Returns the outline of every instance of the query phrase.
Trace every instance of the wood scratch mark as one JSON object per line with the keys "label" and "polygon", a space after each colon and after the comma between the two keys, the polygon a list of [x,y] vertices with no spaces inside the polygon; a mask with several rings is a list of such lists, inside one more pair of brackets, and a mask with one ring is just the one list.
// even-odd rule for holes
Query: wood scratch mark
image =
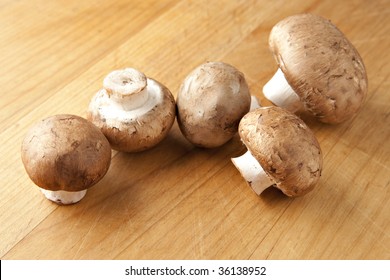
{"label": "wood scratch mark", "polygon": [[93,223],[89,228],[87,232],[81,238],[81,240],[78,246],[78,249],[74,255],[74,259],[77,259],[80,252],[83,248],[84,244],[86,243],[91,232],[93,232],[93,229],[95,229],[98,223],[98,222],[102,216],[101,214],[103,211],[105,207],[101,207],[100,211],[93,217],[95,217]]}

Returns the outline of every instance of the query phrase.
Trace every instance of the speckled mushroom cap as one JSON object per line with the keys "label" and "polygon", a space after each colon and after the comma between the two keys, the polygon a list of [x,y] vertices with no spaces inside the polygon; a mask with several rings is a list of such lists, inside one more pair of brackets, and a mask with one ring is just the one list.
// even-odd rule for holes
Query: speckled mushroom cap
{"label": "speckled mushroom cap", "polygon": [[286,110],[279,107],[261,107],[245,115],[242,119],[239,126],[239,133],[242,140],[252,155],[259,163],[265,172],[282,192],[289,196],[301,196],[312,190],[320,177],[322,168],[322,155],[319,143],[312,132],[300,118]]}
{"label": "speckled mushroom cap", "polygon": [[178,110],[177,117],[180,129],[184,136],[193,144],[197,146],[209,148],[217,147],[222,145],[232,138],[237,132],[239,121],[250,110],[251,98],[248,87],[244,75],[234,67],[224,62],[206,62],[196,68],[186,77],[181,86],[177,98],[177,106]]}
{"label": "speckled mushroom cap", "polygon": [[40,187],[47,190],[56,191],[62,190],[72,192],[82,191],[96,184],[106,173],[110,165],[111,159],[111,148],[109,143],[100,130],[95,126],[84,118],[78,116],[65,114],[48,117],[42,120],[29,129],[22,143],[21,155],[24,166],[29,176],[34,183]]}
{"label": "speckled mushroom cap", "polygon": [[348,41],[341,31],[328,20],[312,14],[300,14],[288,17],[281,21],[273,27],[269,39],[270,48],[288,83],[300,98],[305,108],[324,123],[340,123],[354,116],[361,106],[367,93],[367,77],[365,67],[359,54],[352,44]]}

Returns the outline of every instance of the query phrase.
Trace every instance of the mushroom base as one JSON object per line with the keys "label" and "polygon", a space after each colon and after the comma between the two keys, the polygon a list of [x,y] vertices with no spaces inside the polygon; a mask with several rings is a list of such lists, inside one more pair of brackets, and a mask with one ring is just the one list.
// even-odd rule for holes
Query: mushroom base
{"label": "mushroom base", "polygon": [[61,191],[63,190],[57,191],[52,191],[44,189],[41,188],[41,192],[44,194],[46,198],[60,205],[65,205],[74,204],[80,201],[86,194],[87,190],[77,191],[79,192],[75,192]]}
{"label": "mushroom base", "polygon": [[280,107],[284,108],[293,113],[298,111],[303,108],[303,104],[301,102],[299,97],[291,87],[287,81],[283,73],[279,67],[277,71],[274,75],[264,86],[263,89],[264,96],[274,104]]}
{"label": "mushroom base", "polygon": [[246,153],[239,157],[233,158],[231,159],[236,168],[237,168],[243,177],[254,191],[258,196],[266,189],[271,186],[275,184],[267,175],[262,167],[252,155],[248,150]]}

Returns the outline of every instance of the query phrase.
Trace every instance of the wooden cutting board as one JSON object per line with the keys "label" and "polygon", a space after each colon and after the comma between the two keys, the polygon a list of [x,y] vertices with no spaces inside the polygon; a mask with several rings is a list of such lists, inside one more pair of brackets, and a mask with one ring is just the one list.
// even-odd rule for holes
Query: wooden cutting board
{"label": "wooden cutting board", "polygon": [[[390,6],[388,0],[368,1],[361,0],[351,1],[180,1],[176,0],[148,1],[91,1],[1,0],[0,5],[0,82],[1,86],[0,111],[1,142],[0,149],[0,259],[390,259],[390,66]],[[319,140],[324,156],[324,169],[319,183],[310,194],[296,199],[287,198],[275,189],[269,189],[258,197],[247,185],[229,159],[246,151],[237,135],[224,146],[214,149],[195,148],[182,136],[176,122],[165,140],[152,150],[135,154],[113,153],[112,164],[106,176],[90,190],[80,203],[70,206],[59,206],[46,200],[25,173],[20,157],[20,144],[28,128],[42,118],[59,113],[67,113],[85,116],[89,100],[101,86],[104,76],[115,69],[133,66],[166,85],[176,98],[180,83],[192,69],[206,61],[223,61],[233,65],[245,74],[252,94],[258,97],[263,105],[271,105],[262,95],[262,87],[277,69],[266,42],[272,26],[284,17],[301,12],[310,12],[328,18],[342,30],[359,51],[366,65],[369,81],[369,92],[364,107],[354,119],[338,125],[325,125],[308,118],[304,118]]]}

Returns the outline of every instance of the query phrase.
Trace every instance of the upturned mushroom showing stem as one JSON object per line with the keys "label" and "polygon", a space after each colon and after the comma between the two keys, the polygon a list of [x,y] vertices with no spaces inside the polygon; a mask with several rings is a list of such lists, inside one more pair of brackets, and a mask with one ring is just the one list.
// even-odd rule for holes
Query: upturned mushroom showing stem
{"label": "upturned mushroom showing stem", "polygon": [[147,78],[144,74],[137,70],[132,68],[113,71],[103,80],[103,88],[92,99],[89,105],[87,118],[100,128],[109,141],[113,149],[126,152],[136,152],[150,149],[156,145],[166,137],[175,119],[175,101],[170,91],[164,86],[151,78]]}
{"label": "upturned mushroom showing stem", "polygon": [[242,141],[248,150],[244,155],[232,159],[232,161],[241,174],[252,188],[258,195],[270,186],[274,186],[290,197],[301,196],[312,190],[317,183],[320,177],[322,169],[322,154],[319,144],[314,135],[304,122],[296,116],[288,111],[279,107],[262,107],[250,112],[241,119],[239,126],[239,133]]}
{"label": "upturned mushroom showing stem", "polygon": [[367,76],[364,64],[358,52],[339,29],[328,20],[312,14],[300,14],[288,17],[279,22],[272,28],[269,38],[269,47],[278,65],[278,69],[273,77],[263,88],[264,95],[277,106],[283,107],[293,112],[303,109],[311,114],[321,122],[333,124],[345,121],[353,117],[361,107],[367,93]]}
{"label": "upturned mushroom showing stem", "polygon": [[137,109],[144,109],[149,106],[145,106],[148,101],[152,103],[153,99],[149,98],[149,93],[147,87],[147,80],[146,76],[142,73],[132,68],[128,68],[123,70],[117,70],[110,73],[104,78],[103,83],[103,87],[106,92],[114,105],[125,111],[129,111]]}
{"label": "upturned mushroom showing stem", "polygon": [[21,155],[23,163],[27,173],[32,181],[40,188],[45,197],[59,204],[72,204],[78,202],[85,196],[87,189],[91,187],[101,180],[106,173],[110,165],[111,159],[111,148],[107,140],[98,128],[88,121],[80,117],[72,115],[55,115],[42,120],[29,129],[22,143]]}

